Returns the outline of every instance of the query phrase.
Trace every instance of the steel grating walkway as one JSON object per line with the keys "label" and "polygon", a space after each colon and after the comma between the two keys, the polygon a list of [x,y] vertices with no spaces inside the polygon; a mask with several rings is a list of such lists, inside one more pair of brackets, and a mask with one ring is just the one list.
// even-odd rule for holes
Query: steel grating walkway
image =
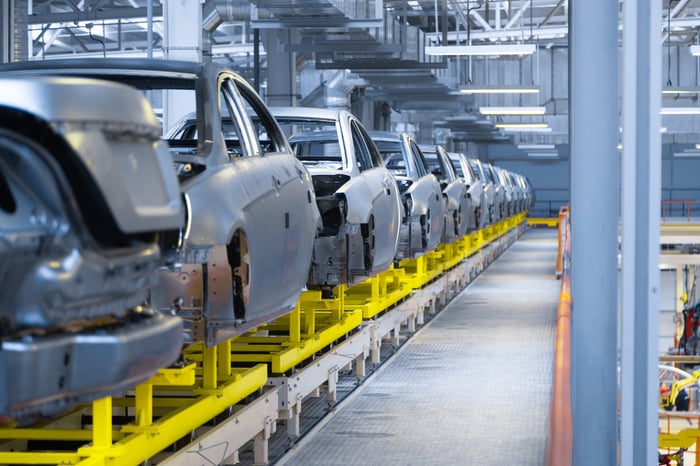
{"label": "steel grating walkway", "polygon": [[353,394],[324,426],[305,440],[281,462],[288,465],[487,465],[493,464],[542,465],[545,461],[552,373],[556,310],[560,284],[555,277],[556,229],[528,231],[429,324],[418,333],[372,378]]}

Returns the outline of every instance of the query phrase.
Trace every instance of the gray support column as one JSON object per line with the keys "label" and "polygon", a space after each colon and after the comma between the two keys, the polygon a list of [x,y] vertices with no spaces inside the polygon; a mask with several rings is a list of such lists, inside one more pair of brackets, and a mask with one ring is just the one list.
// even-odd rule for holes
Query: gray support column
{"label": "gray support column", "polygon": [[288,45],[292,39],[293,31],[289,29],[272,29],[261,31],[262,42],[267,55],[267,85],[266,100],[269,105],[274,106],[293,106],[296,102],[296,54],[285,50],[285,45]]}
{"label": "gray support column", "polygon": [[618,24],[617,3],[609,0],[570,1],[569,8],[570,47],[569,62],[571,177],[572,286],[572,400],[574,431],[573,464],[577,466],[617,464],[617,422],[617,238],[619,181],[616,149],[618,132]]}
{"label": "gray support column", "polygon": [[28,0],[14,0],[13,13],[13,52],[11,57],[11,61],[24,61],[28,60],[29,52],[29,41],[30,43],[28,27]]}
{"label": "gray support column", "polygon": [[[202,2],[198,0],[161,0],[163,5],[164,33],[164,54],[166,59],[202,62]],[[164,129],[168,129],[184,115],[195,110],[195,99],[193,93],[185,91],[169,91],[164,95],[163,122]]]}
{"label": "gray support column", "polygon": [[623,80],[622,225],[622,284],[621,383],[621,465],[656,464],[658,439],[657,388],[659,297],[659,255],[661,172],[660,106],[661,102],[661,44],[658,33],[661,29],[662,0],[624,1],[623,19]]}
{"label": "gray support column", "polygon": [[13,16],[13,0],[0,0],[0,63],[6,63],[10,62],[12,56]]}

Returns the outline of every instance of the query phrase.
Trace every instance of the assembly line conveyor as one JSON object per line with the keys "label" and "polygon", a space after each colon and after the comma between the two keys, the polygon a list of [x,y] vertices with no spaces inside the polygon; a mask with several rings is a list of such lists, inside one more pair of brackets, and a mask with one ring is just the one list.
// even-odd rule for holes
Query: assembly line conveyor
{"label": "assembly line conveyor", "polygon": [[252,444],[253,464],[269,463],[269,440],[277,429],[278,421],[285,420],[286,436],[292,441],[299,437],[302,401],[324,390],[330,404],[336,401],[338,376],[341,371],[351,371],[359,381],[367,374],[367,357],[372,365],[379,364],[383,341],[398,347],[401,331],[412,333],[501,253],[524,231],[526,213],[521,213],[471,234],[416,259],[402,261],[398,266],[350,288],[336,287],[331,299],[323,299],[318,291],[304,291],[295,310],[274,322],[208,349],[199,343],[185,348],[180,366],[161,369],[158,375],[120,397],[107,397],[79,407],[61,417],[30,428],[11,426],[0,428],[0,464],[131,465],[148,462],[166,465],[190,465],[194,459],[207,464],[235,464],[243,447]]}

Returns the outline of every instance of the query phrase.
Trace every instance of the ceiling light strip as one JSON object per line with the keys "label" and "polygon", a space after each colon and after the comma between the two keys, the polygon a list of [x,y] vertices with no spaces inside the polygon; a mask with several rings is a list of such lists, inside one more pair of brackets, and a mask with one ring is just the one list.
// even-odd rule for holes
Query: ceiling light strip
{"label": "ceiling light strip", "polygon": [[700,115],[700,107],[662,107],[660,111],[660,115]]}
{"label": "ceiling light strip", "polygon": [[536,87],[503,86],[463,86],[458,90],[464,94],[530,94],[539,93],[540,89]]}
{"label": "ceiling light strip", "polygon": [[458,45],[436,46],[425,46],[425,55],[448,56],[493,56],[514,55],[521,56],[533,54],[536,50],[535,44],[499,44],[495,45]]}
{"label": "ceiling light strip", "polygon": [[534,106],[513,107],[505,106],[491,106],[487,107],[480,107],[479,111],[483,115],[545,115],[546,107]]}

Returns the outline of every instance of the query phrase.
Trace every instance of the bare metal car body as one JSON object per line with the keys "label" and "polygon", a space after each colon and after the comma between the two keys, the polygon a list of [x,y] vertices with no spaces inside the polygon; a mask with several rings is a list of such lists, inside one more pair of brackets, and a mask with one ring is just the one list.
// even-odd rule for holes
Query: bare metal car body
{"label": "bare metal car body", "polygon": [[486,226],[488,220],[487,216],[482,213],[488,210],[486,196],[482,183],[474,172],[466,156],[462,153],[447,153],[452,161],[457,175],[465,185],[470,202],[469,225],[470,231],[478,230]]}
{"label": "bare metal car body", "polygon": [[[140,59],[77,59],[27,63],[20,71],[25,74],[29,72],[98,77],[128,84],[147,93],[151,98],[165,102],[176,92],[179,99],[191,98],[193,108],[186,109],[181,116],[196,110],[196,125],[190,135],[177,135],[178,127],[168,131],[171,155],[180,179],[180,189],[188,205],[186,227],[164,244],[170,265],[161,271],[162,285],[153,292],[151,299],[157,309],[174,312],[184,319],[188,340],[214,345],[287,313],[294,308],[307,278],[313,245],[320,219],[309,174],[292,153],[286,138],[258,94],[236,73],[217,63],[195,63]],[[221,121],[229,119],[234,123],[225,129]]]}
{"label": "bare metal car body", "polygon": [[443,230],[442,243],[451,243],[465,235],[469,225],[469,214],[471,210],[471,204],[468,198],[466,186],[456,175],[455,169],[446,152],[442,146],[425,145],[420,147],[431,171],[437,178],[440,184],[445,202],[445,224]]}
{"label": "bare metal car body", "polygon": [[493,166],[487,162],[481,162],[485,174],[487,178],[492,184],[494,188],[494,213],[495,211],[494,221],[502,220],[507,217],[507,212],[506,191]]}
{"label": "bare metal car body", "polygon": [[485,223],[492,224],[499,220],[499,213],[496,204],[496,188],[491,177],[487,173],[485,167],[479,159],[475,159],[469,158],[469,162],[475,174],[479,179],[481,181],[486,202],[486,207],[484,210]]}
{"label": "bare metal car body", "polygon": [[127,86],[93,80],[37,77],[0,79],[0,282],[0,415],[30,420],[37,416],[51,416],[74,405],[108,395],[116,395],[154,375],[157,370],[172,363],[180,353],[182,342],[182,320],[155,313],[145,305],[160,263],[157,233],[179,229],[182,221],[180,195],[166,145],[160,139],[160,127],[145,97]]}
{"label": "bare metal car body", "polygon": [[430,173],[427,163],[417,144],[406,134],[397,134],[379,131],[371,131],[370,135],[377,145],[386,166],[395,178],[401,194],[404,212],[396,258],[398,260],[417,257],[436,248],[441,241],[444,224],[444,204],[441,187],[436,177]]}
{"label": "bare metal car body", "polygon": [[505,169],[494,165],[492,165],[492,169],[497,180],[504,194],[504,207],[503,216],[507,217],[515,214],[518,193],[513,185],[508,173]]}
{"label": "bare metal car body", "polygon": [[399,238],[401,219],[401,200],[397,185],[389,171],[385,168],[379,151],[358,119],[346,110],[294,107],[271,108],[280,126],[291,135],[289,141],[297,158],[302,161],[312,176],[317,202],[323,221],[323,226],[316,240],[308,286],[313,287],[352,284],[389,268],[395,256]]}

